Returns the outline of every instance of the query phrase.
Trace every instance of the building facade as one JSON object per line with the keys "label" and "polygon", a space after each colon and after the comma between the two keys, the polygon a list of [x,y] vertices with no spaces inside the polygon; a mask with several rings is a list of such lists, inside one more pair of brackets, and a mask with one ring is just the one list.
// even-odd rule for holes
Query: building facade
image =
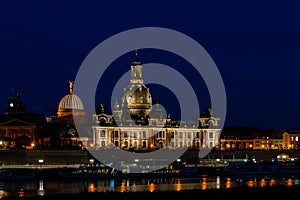
{"label": "building facade", "polygon": [[121,100],[121,106],[116,101],[112,114],[105,113],[103,105],[100,106],[100,112],[94,115],[93,118],[97,125],[92,127],[92,135],[90,148],[98,149],[112,147],[122,148],[126,150],[141,151],[145,151],[154,150],[167,147],[172,149],[181,148],[189,148],[198,149],[215,147],[219,145],[219,139],[221,131],[218,127],[219,118],[213,117],[210,109],[198,118],[190,121],[186,121],[178,122],[171,119],[170,115],[165,116],[162,108],[159,102],[153,105],[150,90],[144,84],[142,76],[142,66],[137,54],[131,65],[131,78],[128,85],[124,90],[124,94]]}
{"label": "building facade", "polygon": [[283,133],[282,144],[283,149],[299,149],[300,147],[300,130],[295,130],[295,129],[293,130],[288,130]]}
{"label": "building facade", "polygon": [[286,149],[284,143],[284,130],[261,130],[257,128],[251,127],[224,127],[220,139],[220,150],[226,151],[231,150],[279,150]]}
{"label": "building facade", "polygon": [[18,92],[16,95],[11,89],[11,91],[7,99],[5,111],[3,115],[0,115],[0,149],[10,149],[14,148],[19,149],[32,149],[39,148],[43,146],[43,140],[45,129],[47,122],[45,116],[41,115],[42,114],[29,113],[26,108],[22,101],[21,92]]}

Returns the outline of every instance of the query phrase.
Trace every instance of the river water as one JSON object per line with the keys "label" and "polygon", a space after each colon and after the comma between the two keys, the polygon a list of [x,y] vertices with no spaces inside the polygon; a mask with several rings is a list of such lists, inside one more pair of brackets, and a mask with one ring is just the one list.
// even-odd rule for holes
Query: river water
{"label": "river water", "polygon": [[17,196],[22,197],[43,196],[49,194],[75,193],[90,192],[101,192],[106,191],[125,192],[162,191],[169,191],[192,190],[197,189],[201,190],[226,188],[247,187],[259,187],[281,185],[288,186],[300,184],[300,179],[292,177],[288,178],[278,178],[258,177],[237,178],[217,176],[203,176],[205,175],[193,178],[155,178],[133,179],[102,179],[80,180],[36,180],[26,181],[0,182],[0,198],[7,196]]}

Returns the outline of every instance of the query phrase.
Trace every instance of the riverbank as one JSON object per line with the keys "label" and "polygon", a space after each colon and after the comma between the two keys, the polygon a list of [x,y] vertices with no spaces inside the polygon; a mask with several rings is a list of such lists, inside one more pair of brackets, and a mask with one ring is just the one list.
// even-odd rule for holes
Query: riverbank
{"label": "riverbank", "polygon": [[[196,190],[172,191],[162,192],[158,191],[152,192],[109,192],[93,193],[85,192],[78,194],[57,194],[41,196],[24,198],[22,199],[31,200],[37,200],[41,199],[50,200],[83,200],[81,199],[94,200],[98,199],[105,200],[117,199],[130,200],[138,200],[142,199],[144,200],[163,199],[180,200],[188,198],[194,199],[209,198],[209,200],[217,200],[226,199],[237,200],[270,199],[281,199],[291,197],[297,198],[298,195],[300,195],[300,186],[267,186],[265,187],[253,187],[251,188],[247,187],[227,189],[218,189]],[[12,200],[21,198],[17,197],[5,197],[2,199]]]}
{"label": "riverbank", "polygon": [[[88,162],[90,159],[94,159],[92,155],[86,150],[0,150],[0,164],[4,165],[24,165],[28,164],[33,165],[58,165],[75,164],[79,164],[84,162]],[[250,159],[254,158],[258,161],[262,160],[267,161],[274,159],[276,159],[277,155],[284,153],[285,154],[292,158],[300,158],[300,150],[291,150],[287,151],[277,150],[273,150],[267,151],[267,150],[229,151],[223,151],[213,150],[207,155],[203,158],[199,158],[199,150],[188,150],[184,152],[180,158],[182,162],[189,163],[199,163],[200,161],[207,160],[213,161],[218,159],[219,160],[225,160],[229,161],[234,160],[241,160],[247,157]]]}

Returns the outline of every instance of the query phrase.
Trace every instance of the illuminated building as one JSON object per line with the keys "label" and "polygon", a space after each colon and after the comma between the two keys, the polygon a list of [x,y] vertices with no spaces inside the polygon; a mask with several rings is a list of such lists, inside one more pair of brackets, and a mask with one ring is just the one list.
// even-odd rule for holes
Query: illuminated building
{"label": "illuminated building", "polygon": [[70,89],[69,94],[67,94],[60,100],[58,108],[57,115],[59,117],[68,117],[72,115],[76,115],[76,116],[80,115],[84,115],[84,108],[83,104],[81,100],[77,95],[73,93],[73,88],[74,82],[69,81],[69,87]]}
{"label": "illuminated building", "polygon": [[220,150],[275,150],[279,150],[283,148],[283,130],[261,130],[257,128],[251,127],[224,127],[221,134],[220,141]]}
{"label": "illuminated building", "polygon": [[167,146],[172,149],[187,147],[197,149],[208,148],[212,148],[218,145],[221,130],[218,127],[219,118],[213,117],[211,110],[202,113],[200,117],[194,120],[179,123],[171,119],[170,115],[164,116],[159,102],[152,106],[152,98],[149,88],[144,84],[142,76],[142,66],[137,54],[131,65],[131,77],[129,85],[125,88],[123,96],[121,100],[121,106],[116,102],[112,114],[105,113],[104,106],[100,105],[100,112],[92,117],[99,126],[93,126],[92,135],[92,147],[96,149],[105,148],[113,146],[128,150],[149,150],[163,148]]}
{"label": "illuminated building", "polygon": [[83,120],[85,119],[85,115],[83,103],[78,95],[74,94],[73,90],[74,82],[69,81],[69,93],[63,96],[59,102],[57,112],[57,116],[52,116],[51,121],[54,131],[56,131],[56,147],[60,148],[61,147],[75,149],[81,149],[87,145],[88,138],[83,137],[79,137],[75,126],[73,116],[79,118]]}
{"label": "illuminated building", "polygon": [[7,99],[6,105],[6,109],[3,115],[0,115],[0,148],[3,149],[13,148],[15,147],[19,149],[33,149],[38,147],[42,147],[44,142],[43,139],[44,127],[46,127],[47,122],[45,116],[39,114],[31,113],[27,112],[26,108],[22,101],[21,92],[19,92],[16,96],[12,90]]}
{"label": "illuminated building", "polygon": [[300,130],[295,130],[295,129],[293,130],[288,130],[283,133],[283,138],[282,143],[283,149],[298,149],[300,148],[299,144],[300,146],[300,140],[299,142],[300,136]]}

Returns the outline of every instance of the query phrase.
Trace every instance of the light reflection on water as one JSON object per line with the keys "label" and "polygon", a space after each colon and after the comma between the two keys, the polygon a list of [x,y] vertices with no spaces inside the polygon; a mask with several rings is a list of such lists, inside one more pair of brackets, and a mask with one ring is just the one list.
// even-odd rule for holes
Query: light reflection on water
{"label": "light reflection on water", "polygon": [[265,177],[259,178],[238,178],[214,176],[201,176],[203,177],[191,178],[161,178],[129,179],[115,179],[73,180],[63,180],[57,181],[49,180],[45,181],[43,180],[22,182],[0,183],[0,199],[6,196],[24,196],[28,197],[35,196],[43,196],[47,194],[73,193],[94,192],[114,191],[117,192],[130,192],[148,191],[152,192],[157,191],[172,191],[191,190],[198,189],[202,190],[239,187],[260,187],[280,185],[288,186],[299,185],[300,183],[299,179],[293,178],[287,178],[277,179]]}

